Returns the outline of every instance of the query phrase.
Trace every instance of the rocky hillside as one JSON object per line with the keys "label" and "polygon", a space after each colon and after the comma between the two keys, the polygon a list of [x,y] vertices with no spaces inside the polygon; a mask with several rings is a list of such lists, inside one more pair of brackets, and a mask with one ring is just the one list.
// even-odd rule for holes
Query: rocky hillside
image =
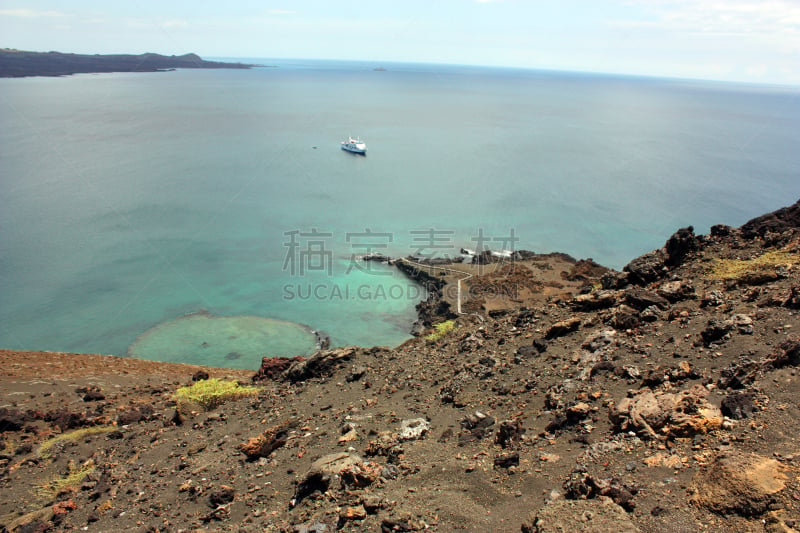
{"label": "rocky hillside", "polygon": [[[321,351],[306,359],[266,359],[256,375],[194,368],[95,356],[0,352],[0,430],[4,442],[0,459],[0,522],[7,531],[440,531],[577,532],[800,531],[800,376],[800,203],[735,228],[716,225],[707,237],[682,228],[662,248],[635,259],[620,273],[583,263],[581,276],[563,274],[579,281],[554,290],[553,282],[537,305],[479,308],[395,349],[340,348]],[[501,271],[536,288],[537,269],[522,274],[507,264]],[[491,279],[470,281],[478,288],[498,283],[496,271]]]}

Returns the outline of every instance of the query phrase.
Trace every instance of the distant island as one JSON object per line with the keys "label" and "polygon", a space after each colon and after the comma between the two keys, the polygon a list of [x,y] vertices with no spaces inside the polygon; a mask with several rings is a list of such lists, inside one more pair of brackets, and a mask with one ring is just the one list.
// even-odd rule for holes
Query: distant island
{"label": "distant island", "polygon": [[148,72],[166,71],[179,68],[208,69],[248,69],[258,65],[207,61],[193,53],[177,56],[167,56],[151,53],[136,55],[90,55],[53,52],[35,52],[10,49],[0,49],[0,77],[59,76],[81,73]]}

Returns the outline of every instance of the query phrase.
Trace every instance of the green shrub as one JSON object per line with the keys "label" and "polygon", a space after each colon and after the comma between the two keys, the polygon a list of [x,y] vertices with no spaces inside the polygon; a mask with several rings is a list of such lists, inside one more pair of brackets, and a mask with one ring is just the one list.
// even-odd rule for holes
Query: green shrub
{"label": "green shrub", "polygon": [[775,250],[767,252],[755,258],[744,260],[720,259],[716,259],[707,277],[713,280],[736,280],[741,278],[746,275],[762,271],[780,266],[790,266],[800,262],[800,255],[793,253],[788,247],[780,250]]}
{"label": "green shrub", "polygon": [[215,378],[199,381],[190,386],[179,388],[176,392],[174,397],[179,411],[185,412],[194,406],[198,406],[204,410],[210,410],[228,401],[257,395],[259,391],[258,387],[248,386],[243,386],[234,381],[225,381]]}
{"label": "green shrub", "polygon": [[434,331],[425,337],[426,341],[435,342],[443,338],[449,333],[455,329],[455,320],[448,320],[434,325]]}

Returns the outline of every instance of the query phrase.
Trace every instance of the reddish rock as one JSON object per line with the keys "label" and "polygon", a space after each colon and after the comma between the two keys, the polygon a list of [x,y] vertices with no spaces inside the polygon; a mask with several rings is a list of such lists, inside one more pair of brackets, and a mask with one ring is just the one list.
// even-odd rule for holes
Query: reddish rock
{"label": "reddish rock", "polygon": [[288,439],[289,430],[295,425],[292,421],[288,421],[268,429],[263,433],[255,437],[249,439],[245,442],[239,445],[239,449],[247,456],[249,460],[255,460],[262,457],[267,457],[276,449],[285,445]]}
{"label": "reddish rock", "polygon": [[343,487],[350,488],[362,488],[370,485],[376,481],[380,476],[382,468],[379,464],[369,461],[349,466],[340,472]]}
{"label": "reddish rock", "polygon": [[268,380],[279,380],[284,371],[286,371],[293,363],[302,361],[306,358],[299,356],[290,358],[282,357],[263,357],[261,366],[257,372],[252,378],[252,382],[256,382]]}
{"label": "reddish rock", "polygon": [[547,332],[545,338],[547,339],[551,339],[563,336],[575,331],[580,327],[581,321],[579,317],[571,317],[573,318],[558,322],[552,325]]}

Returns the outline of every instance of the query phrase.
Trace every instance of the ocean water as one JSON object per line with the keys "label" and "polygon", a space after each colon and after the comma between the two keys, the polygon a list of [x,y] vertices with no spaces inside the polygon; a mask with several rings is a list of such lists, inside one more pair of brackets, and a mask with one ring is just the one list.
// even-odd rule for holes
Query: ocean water
{"label": "ocean water", "polygon": [[[311,351],[308,327],[330,334],[333,344],[396,345],[406,340],[421,291],[390,268],[353,260],[366,252],[452,254],[462,246],[561,251],[618,268],[639,254],[661,245],[676,228],[692,224],[701,233],[717,222],[734,225],[798,200],[800,193],[800,88],[457,66],[395,64],[378,65],[340,62],[255,60],[275,67],[246,70],[207,70],[0,80],[0,348],[126,354],[136,339],[151,339],[152,348],[139,356],[225,366],[251,366],[259,342],[286,355]],[[186,332],[208,327],[177,320],[200,310],[225,319],[209,336],[216,350],[187,349]],[[366,158],[341,151],[338,143],[349,135],[360,135],[369,145]],[[253,340],[259,327],[267,328],[270,340]]]}

